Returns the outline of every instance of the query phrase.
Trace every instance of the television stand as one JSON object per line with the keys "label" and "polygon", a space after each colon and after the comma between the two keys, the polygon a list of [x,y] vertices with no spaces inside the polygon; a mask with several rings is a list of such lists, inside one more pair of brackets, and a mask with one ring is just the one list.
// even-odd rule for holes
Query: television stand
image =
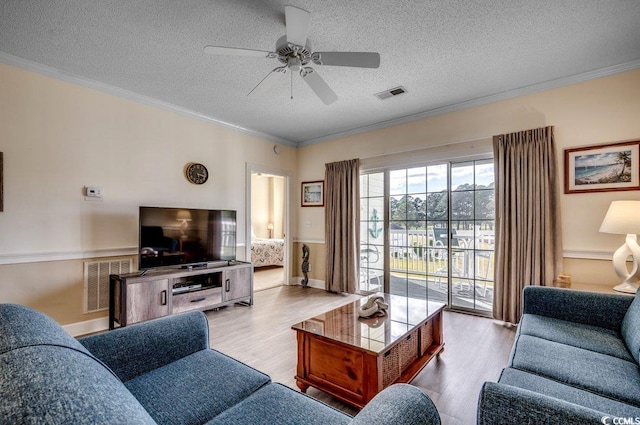
{"label": "television stand", "polygon": [[121,275],[110,275],[109,329],[114,329],[117,323],[120,327],[139,322],[191,310],[209,310],[237,303],[249,306],[253,304],[253,264],[244,262],[225,262],[204,264],[200,267],[186,269],[182,268],[149,269],[139,272]]}

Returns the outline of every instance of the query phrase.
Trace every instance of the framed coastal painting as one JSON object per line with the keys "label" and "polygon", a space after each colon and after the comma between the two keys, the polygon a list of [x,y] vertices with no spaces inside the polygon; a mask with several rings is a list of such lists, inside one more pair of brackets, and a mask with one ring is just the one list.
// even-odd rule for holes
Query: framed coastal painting
{"label": "framed coastal painting", "polygon": [[301,207],[320,207],[324,206],[324,181],[314,181],[310,182],[301,182]]}
{"label": "framed coastal painting", "polygon": [[640,140],[569,149],[564,150],[565,186],[565,193],[578,193],[631,190],[640,190]]}

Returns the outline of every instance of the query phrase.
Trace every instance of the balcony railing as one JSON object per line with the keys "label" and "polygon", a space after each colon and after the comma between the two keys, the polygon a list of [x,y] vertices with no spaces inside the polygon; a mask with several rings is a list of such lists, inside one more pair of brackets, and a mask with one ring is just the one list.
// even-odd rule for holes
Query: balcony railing
{"label": "balcony railing", "polygon": [[493,230],[482,230],[478,228],[467,230],[456,230],[449,248],[446,231],[426,230],[391,230],[389,235],[390,257],[390,270],[398,272],[413,272],[439,275],[447,271],[448,249],[452,249],[452,268],[454,276],[469,278],[479,278],[486,280],[493,275],[493,253],[495,245],[495,236]]}
{"label": "balcony railing", "polygon": [[[421,291],[413,286],[430,287],[430,297],[443,297],[446,301],[447,278],[451,270],[454,305],[463,305],[467,302],[489,311],[493,296],[495,235],[493,229],[482,229],[478,227],[468,230],[456,230],[450,248],[446,230],[391,230],[389,234],[390,257],[389,261],[391,276],[390,286],[392,294],[402,290],[403,281],[412,288],[412,292]],[[361,258],[361,289],[376,291],[381,290],[383,262],[381,246],[362,245],[364,255]],[[451,249],[451,267],[449,268],[449,249]]]}

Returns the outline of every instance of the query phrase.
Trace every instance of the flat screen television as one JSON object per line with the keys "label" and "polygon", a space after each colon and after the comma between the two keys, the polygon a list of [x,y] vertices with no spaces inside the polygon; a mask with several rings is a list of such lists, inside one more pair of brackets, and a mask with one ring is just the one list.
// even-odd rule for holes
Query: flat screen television
{"label": "flat screen television", "polygon": [[230,210],[215,210],[184,208],[147,207],[142,205],[139,209],[139,270],[159,267],[205,265],[210,262],[221,261],[236,261],[236,211]]}

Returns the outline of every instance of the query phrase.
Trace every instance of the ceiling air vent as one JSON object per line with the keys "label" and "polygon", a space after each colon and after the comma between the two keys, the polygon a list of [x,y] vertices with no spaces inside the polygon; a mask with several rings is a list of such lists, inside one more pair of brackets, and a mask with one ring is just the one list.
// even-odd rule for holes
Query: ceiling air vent
{"label": "ceiling air vent", "polygon": [[404,87],[400,86],[395,88],[394,88],[375,94],[375,96],[379,98],[381,100],[400,95],[401,94],[406,93],[406,89]]}

